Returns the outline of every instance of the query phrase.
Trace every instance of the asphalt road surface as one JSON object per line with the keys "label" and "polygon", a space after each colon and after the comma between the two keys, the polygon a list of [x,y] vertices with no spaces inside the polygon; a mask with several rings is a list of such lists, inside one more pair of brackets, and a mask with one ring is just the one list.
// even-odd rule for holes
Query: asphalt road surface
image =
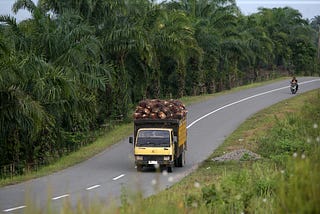
{"label": "asphalt road surface", "polygon": [[297,95],[292,95],[289,88],[289,83],[290,79],[266,85],[219,96],[204,102],[188,106],[188,150],[186,154],[186,165],[182,168],[173,168],[173,173],[157,172],[153,169],[148,169],[138,173],[134,165],[133,155],[133,145],[128,143],[128,138],[127,138],[101,153],[82,163],[50,175],[25,182],[0,188],[0,212],[9,213],[24,213],[30,206],[44,209],[49,203],[51,207],[59,209],[67,200],[72,205],[76,205],[79,201],[85,206],[90,204],[100,202],[108,204],[120,203],[120,197],[123,190],[130,192],[141,191],[144,196],[148,196],[166,188],[172,185],[196,168],[203,161],[209,157],[212,153],[225,139],[230,134],[242,123],[250,116],[259,111],[278,102],[292,97],[313,89],[320,88],[320,79],[315,77],[299,78],[299,90]]}

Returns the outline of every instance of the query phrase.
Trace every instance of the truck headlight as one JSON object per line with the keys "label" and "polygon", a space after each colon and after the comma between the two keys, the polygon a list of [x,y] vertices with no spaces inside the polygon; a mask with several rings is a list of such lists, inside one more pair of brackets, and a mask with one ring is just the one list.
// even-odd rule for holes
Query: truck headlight
{"label": "truck headlight", "polygon": [[143,160],[143,156],[136,156],[136,160]]}
{"label": "truck headlight", "polygon": [[171,160],[170,159],[170,156],[164,156],[164,160],[167,161]]}

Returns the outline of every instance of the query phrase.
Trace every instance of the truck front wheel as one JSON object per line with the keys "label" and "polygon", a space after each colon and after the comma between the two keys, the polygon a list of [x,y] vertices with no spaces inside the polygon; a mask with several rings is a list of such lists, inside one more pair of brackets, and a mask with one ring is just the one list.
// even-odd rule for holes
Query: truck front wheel
{"label": "truck front wheel", "polygon": [[142,166],[141,165],[137,165],[137,167],[136,167],[138,172],[141,172],[142,170]]}

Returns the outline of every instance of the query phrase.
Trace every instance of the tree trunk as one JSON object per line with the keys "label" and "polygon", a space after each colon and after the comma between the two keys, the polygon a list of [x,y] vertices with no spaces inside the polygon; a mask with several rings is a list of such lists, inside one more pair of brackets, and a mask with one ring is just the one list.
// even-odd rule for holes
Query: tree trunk
{"label": "tree trunk", "polygon": [[177,74],[178,72],[178,95],[179,97],[183,97],[185,92],[185,80],[186,74],[185,65],[183,65],[180,63],[178,63]]}

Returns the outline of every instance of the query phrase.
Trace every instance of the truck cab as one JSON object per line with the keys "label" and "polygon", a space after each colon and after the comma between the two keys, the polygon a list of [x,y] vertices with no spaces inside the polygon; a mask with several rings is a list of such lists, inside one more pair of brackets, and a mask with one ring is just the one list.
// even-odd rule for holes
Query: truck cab
{"label": "truck cab", "polygon": [[185,152],[187,149],[187,110],[181,101],[172,99],[168,100],[153,99],[151,100],[147,99],[139,102],[133,115],[134,121],[134,130],[133,137],[129,137],[129,143],[133,144],[135,161],[137,171],[141,171],[144,166],[167,167],[168,172],[172,172],[173,166],[182,167],[185,165]]}
{"label": "truck cab", "polygon": [[135,161],[138,171],[141,171],[143,166],[153,165],[156,166],[164,166],[168,168],[168,171],[171,171],[174,164],[174,155],[176,140],[175,142],[176,137],[174,137],[172,129],[164,128],[142,128],[137,131],[136,139],[134,143],[134,147]]}

